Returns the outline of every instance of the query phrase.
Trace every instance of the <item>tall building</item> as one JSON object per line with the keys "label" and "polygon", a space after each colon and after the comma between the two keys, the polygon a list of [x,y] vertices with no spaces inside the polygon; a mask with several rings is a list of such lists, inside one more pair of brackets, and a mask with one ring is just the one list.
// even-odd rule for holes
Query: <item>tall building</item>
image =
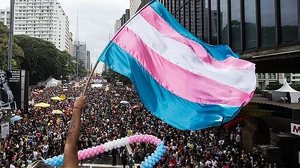
{"label": "tall building", "polygon": [[142,2],[141,0],[130,0],[130,19],[133,15],[134,17],[134,15],[137,11]]}
{"label": "tall building", "polygon": [[72,55],[75,60],[78,58],[78,62],[82,61],[84,65],[84,66],[88,71],[90,68],[90,63],[91,65],[90,58],[90,51],[87,50],[87,46],[85,42],[78,42],[78,44],[73,44],[72,51],[73,51]]}
{"label": "tall building", "polygon": [[72,52],[73,48],[73,45],[72,47],[73,43],[73,36],[72,32],[69,32],[68,35],[67,41],[66,42],[68,46],[66,49],[69,54],[72,55],[73,51]]}
{"label": "tall building", "polygon": [[58,49],[62,51],[66,50],[70,50],[69,46],[71,41],[70,39],[69,22],[68,17],[65,13],[60,4],[57,0],[15,0],[15,15],[14,34],[24,34],[52,42]]}
{"label": "tall building", "polygon": [[[114,34],[118,31],[121,26],[121,19],[117,19],[119,20],[116,20],[114,27]],[[111,37],[110,36],[110,38],[111,38]]]}
{"label": "tall building", "polygon": [[[282,82],[284,78],[290,83],[298,83],[300,74],[296,73],[290,73],[280,70],[280,66],[273,68],[278,73],[267,73],[263,68],[268,66],[269,60],[278,59],[279,65],[284,57],[295,57],[300,54],[299,50],[300,34],[300,1],[296,0],[281,1],[279,0],[263,0],[265,1],[249,0],[236,1],[230,0],[180,0],[176,1],[170,0],[159,0],[185,28],[205,42],[213,45],[226,44],[230,46],[235,52],[240,54],[242,58],[246,59],[255,58],[266,60],[266,65],[256,67],[261,73],[257,74],[258,80],[258,87],[264,89],[270,83],[279,81]],[[296,61],[290,61],[291,64]],[[268,57],[262,57],[266,55]],[[267,72],[273,72],[269,70]]]}
{"label": "tall building", "polygon": [[0,9],[0,22],[3,22],[3,24],[9,27],[10,21],[10,11],[7,7],[7,9]]}

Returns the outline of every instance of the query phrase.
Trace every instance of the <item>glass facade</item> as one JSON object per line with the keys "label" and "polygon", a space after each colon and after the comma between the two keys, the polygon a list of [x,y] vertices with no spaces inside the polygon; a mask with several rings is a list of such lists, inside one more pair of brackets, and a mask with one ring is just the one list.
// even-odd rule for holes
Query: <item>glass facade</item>
{"label": "glass facade", "polygon": [[268,48],[269,47],[274,47],[276,43],[276,34],[275,29],[276,31],[275,24],[275,7],[274,0],[262,0],[261,2],[260,0],[261,12],[261,46],[264,47]]}
{"label": "glass facade", "polygon": [[192,9],[190,7],[190,1],[187,1],[187,3],[184,8],[185,18],[185,27],[190,31],[191,31],[190,16],[191,10],[188,9]]}
{"label": "glass facade", "polygon": [[241,53],[248,50],[257,50],[291,44],[300,43],[300,10],[300,4],[299,0],[161,0],[168,10],[172,12],[172,13],[183,26],[205,42],[215,45],[216,44],[228,44],[235,52],[239,52]]}
{"label": "glass facade", "polygon": [[202,40],[206,42],[208,42],[209,36],[208,38],[209,34],[209,9],[210,11],[209,6],[209,0],[205,0],[203,5],[204,9],[203,14],[204,19],[203,28],[203,38]]}
{"label": "glass facade", "polygon": [[245,28],[245,49],[252,49],[256,48],[257,44],[256,33],[257,26],[256,21],[256,0],[246,0],[244,3],[245,14],[244,12],[245,19],[245,24],[244,22]]}
{"label": "glass facade", "polygon": [[231,0],[231,14],[232,12],[231,19],[231,27],[232,43],[232,49],[236,51],[240,51],[241,49],[241,23],[240,6],[240,1],[236,0]]}
{"label": "glass facade", "polygon": [[211,0],[211,4],[210,17],[210,33],[211,31],[210,35],[211,39],[210,44],[214,44],[213,45],[217,44],[217,39],[218,31],[217,33],[218,19],[218,15],[217,4],[217,0]]}
{"label": "glass facade", "polygon": [[220,1],[220,32],[221,38],[220,36],[221,44],[228,44],[228,30],[229,32],[228,25],[229,27],[228,22],[228,2],[227,0],[224,0]]}
{"label": "glass facade", "polygon": [[281,26],[281,33],[282,41],[283,43],[290,42],[294,42],[298,40],[298,22],[299,18],[298,13],[299,8],[297,6],[297,1],[300,1],[298,0],[281,0],[280,2]]}

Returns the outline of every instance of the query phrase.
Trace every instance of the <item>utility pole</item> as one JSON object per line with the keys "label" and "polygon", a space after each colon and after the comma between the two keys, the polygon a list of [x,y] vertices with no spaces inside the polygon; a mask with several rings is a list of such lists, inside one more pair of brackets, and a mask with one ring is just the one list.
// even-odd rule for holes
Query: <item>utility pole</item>
{"label": "utility pole", "polygon": [[[7,69],[8,71],[12,70],[12,65],[13,49],[13,42],[14,26],[14,8],[15,0],[10,0],[10,27],[9,36],[8,53],[8,62]],[[7,112],[8,131],[10,135],[10,130],[11,114],[11,109],[8,109]]]}
{"label": "utility pole", "polygon": [[8,70],[12,70],[12,64],[13,48],[13,42],[14,26],[14,8],[15,0],[11,0],[10,7],[10,25],[9,38],[8,53]]}

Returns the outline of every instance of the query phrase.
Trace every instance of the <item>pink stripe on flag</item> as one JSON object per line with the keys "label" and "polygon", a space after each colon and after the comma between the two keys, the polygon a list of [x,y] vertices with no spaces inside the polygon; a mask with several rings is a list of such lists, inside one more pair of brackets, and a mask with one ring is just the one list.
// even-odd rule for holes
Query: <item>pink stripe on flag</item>
{"label": "pink stripe on flag", "polygon": [[124,27],[114,39],[114,42],[135,58],[153,77],[154,79],[164,87],[176,95],[183,98],[193,102],[201,103],[206,104],[222,104],[234,106],[241,106],[244,102],[246,100],[250,98],[250,94],[230,86],[222,84],[204,76],[195,74],[188,71],[166,60],[161,56],[155,52],[145,44],[143,42],[137,35],[126,27]]}
{"label": "pink stripe on flag", "polygon": [[219,61],[212,57],[201,45],[194,41],[188,38],[187,38],[180,34],[175,30],[160,16],[150,7],[152,6],[148,6],[139,14],[156,29],[162,34],[174,40],[175,40],[184,44],[193,50],[200,58],[202,60],[206,63],[212,65],[213,67],[225,69],[243,69],[254,68],[254,64],[250,63],[250,62],[233,57],[230,57],[225,60],[221,61]]}

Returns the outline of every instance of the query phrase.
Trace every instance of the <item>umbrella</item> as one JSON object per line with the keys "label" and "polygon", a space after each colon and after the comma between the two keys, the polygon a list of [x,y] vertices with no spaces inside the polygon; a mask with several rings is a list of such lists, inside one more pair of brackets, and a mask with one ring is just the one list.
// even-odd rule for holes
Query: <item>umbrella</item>
{"label": "umbrella", "polygon": [[52,114],[62,114],[64,113],[60,110],[54,110],[53,109]]}
{"label": "umbrella", "polygon": [[129,104],[129,102],[127,101],[123,101],[125,100],[119,102],[122,104]]}
{"label": "umbrella", "polygon": [[52,97],[49,99],[53,100],[58,101],[64,100],[60,97],[56,96],[57,97]]}
{"label": "umbrella", "polygon": [[62,94],[61,93],[60,97],[63,101],[64,100],[66,99],[66,95]]}
{"label": "umbrella", "polygon": [[22,116],[16,115],[12,117],[11,118],[12,123],[13,122],[18,121],[24,118],[20,117]]}
{"label": "umbrella", "polygon": [[138,105],[136,105],[131,108],[134,109],[141,107]]}
{"label": "umbrella", "polygon": [[41,107],[45,108],[50,107],[50,104],[41,102],[42,103],[35,104],[34,107]]}

